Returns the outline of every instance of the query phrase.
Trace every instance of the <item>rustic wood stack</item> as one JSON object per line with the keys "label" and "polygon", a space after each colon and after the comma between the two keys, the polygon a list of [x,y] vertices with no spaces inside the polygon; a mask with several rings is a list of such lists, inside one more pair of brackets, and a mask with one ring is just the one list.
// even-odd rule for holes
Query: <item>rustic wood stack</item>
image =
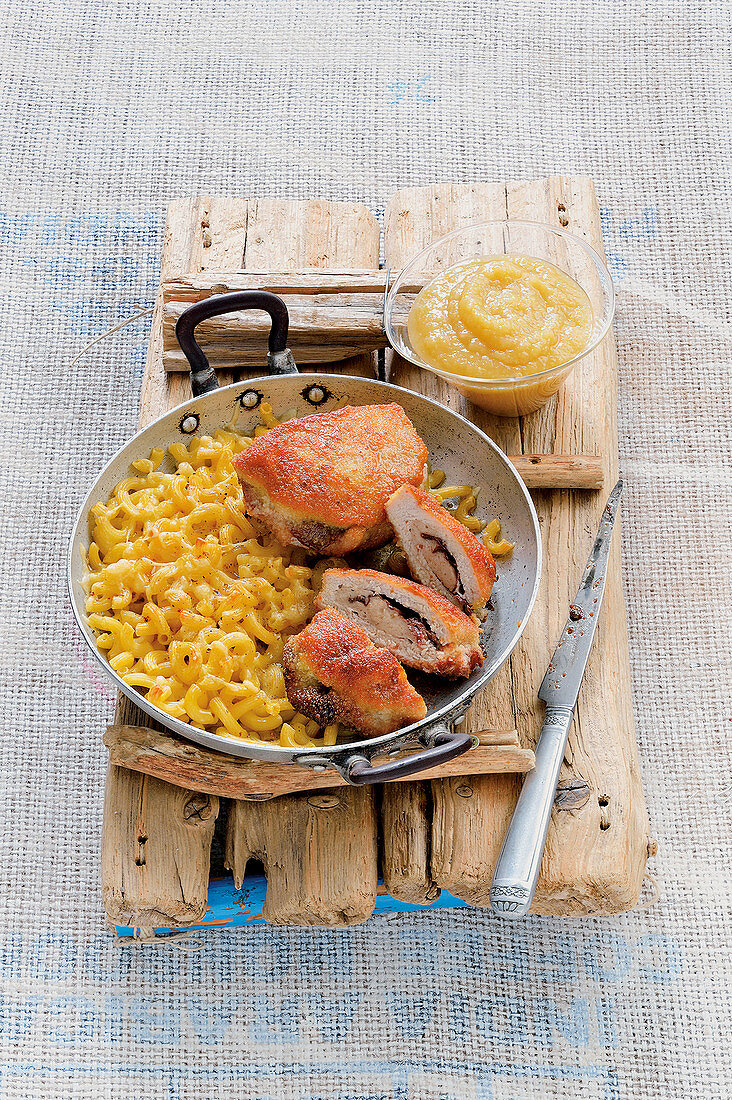
{"label": "rustic wood stack", "polygon": [[[339,925],[362,921],[372,913],[380,869],[388,893],[407,902],[429,903],[443,888],[477,906],[487,906],[492,868],[521,783],[516,774],[472,774],[386,785],[378,791],[336,786],[326,795],[310,790],[255,803],[247,765],[216,775],[217,759],[166,734],[121,696],[114,726],[106,738],[112,752],[107,782],[103,844],[103,896],[110,920],[147,929],[193,924],[205,911],[211,845],[221,792],[231,798],[226,828],[226,858],[238,882],[254,856],[264,862],[268,883],[264,917],[272,923]],[[163,285],[158,295],[142,392],[141,426],[189,397],[188,380],[169,340],[180,304],[209,293],[254,284],[291,293],[289,273],[310,272],[317,292],[378,297],[379,228],[366,207],[354,204],[201,198],[178,201],[170,206],[162,260]],[[635,745],[619,539],[615,537],[601,621],[574,719],[533,910],[548,914],[615,913],[634,906],[639,895],[647,856],[652,849]],[[545,555],[542,586],[533,615],[514,655],[470,710],[467,729],[484,731],[485,750],[517,772],[527,767],[542,720],[537,690],[577,586],[604,503],[604,492],[540,488],[534,496],[542,527]],[[473,406],[442,381],[395,358],[389,364],[390,380],[428,395],[474,420],[528,471],[545,470],[533,485],[612,485],[617,476],[617,360],[610,337],[570,377],[558,395],[542,411],[519,420],[495,418]],[[385,224],[386,263],[396,271],[421,247],[462,224],[496,218],[521,218],[564,226],[602,250],[598,209],[591,180],[553,178],[527,183],[434,186],[401,190],[387,204]],[[336,358],[356,347],[362,354],[334,363],[337,373],[373,374],[372,348],[382,346],[379,311],[369,299],[354,320],[334,297],[301,308],[327,310],[327,321],[343,325]],[[216,367],[233,365],[232,332],[221,328],[211,333],[207,348]],[[258,797],[295,789],[259,772]],[[297,326],[296,357],[307,363],[309,318]],[[340,283],[323,283],[317,271],[338,271]],[[254,350],[238,364],[255,365]]]}

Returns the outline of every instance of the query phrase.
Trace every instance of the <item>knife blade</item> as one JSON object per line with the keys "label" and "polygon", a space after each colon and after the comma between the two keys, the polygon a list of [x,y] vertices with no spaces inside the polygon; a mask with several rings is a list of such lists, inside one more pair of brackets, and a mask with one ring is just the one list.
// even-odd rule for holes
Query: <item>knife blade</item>
{"label": "knife blade", "polygon": [[603,511],[595,541],[567,621],[539,690],[539,698],[546,703],[546,713],[535,751],[535,767],[526,777],[497,861],[490,891],[491,908],[500,917],[518,920],[527,914],[533,900],[559,775],[575,707],[592,645],[604,593],[612,534],[624,483],[620,479],[613,490]]}
{"label": "knife blade", "polygon": [[621,478],[611,493],[602,515],[597,535],[575,599],[570,606],[568,619],[537,695],[548,705],[575,706],[592,644],[603,597],[613,526],[618,512],[623,483]]}

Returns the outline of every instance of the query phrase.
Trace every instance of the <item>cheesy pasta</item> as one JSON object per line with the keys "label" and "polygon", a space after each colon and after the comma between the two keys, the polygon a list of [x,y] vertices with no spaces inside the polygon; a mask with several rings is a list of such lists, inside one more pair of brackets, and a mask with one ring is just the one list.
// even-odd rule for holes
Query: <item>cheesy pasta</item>
{"label": "cheesy pasta", "polygon": [[[304,628],[312,612],[313,574],[299,549],[284,548],[271,537],[258,534],[244,513],[242,492],[231,461],[251,440],[227,429],[169,447],[173,472],[161,470],[164,454],[160,449],[133,463],[134,474],[117,484],[108,501],[92,507],[86,579],[88,621],[115,672],[161,710],[178,719],[223,736],[290,747],[333,745],[339,732],[336,726],[320,731],[316,723],[296,713],[286,696],[281,658],[287,636]],[[260,435],[276,422],[269,407],[263,405]]]}

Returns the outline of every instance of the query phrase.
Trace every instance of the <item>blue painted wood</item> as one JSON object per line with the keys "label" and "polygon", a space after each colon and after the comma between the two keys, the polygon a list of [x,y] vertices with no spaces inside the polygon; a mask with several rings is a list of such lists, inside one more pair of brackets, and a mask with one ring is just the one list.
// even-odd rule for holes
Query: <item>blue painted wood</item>
{"label": "blue painted wood", "polygon": [[[187,926],[185,930],[195,931],[221,927],[235,927],[264,922],[262,912],[266,891],[266,879],[264,875],[251,875],[246,878],[241,888],[237,890],[231,876],[211,880],[209,884],[207,913],[203,921]],[[466,903],[443,890],[436,900],[428,906],[403,902],[384,894],[377,894],[374,915],[406,911],[416,911],[452,907],[465,907]],[[114,926],[118,937],[133,937],[136,929],[130,926]],[[161,927],[154,929],[155,934],[161,936],[178,933],[182,930]]]}

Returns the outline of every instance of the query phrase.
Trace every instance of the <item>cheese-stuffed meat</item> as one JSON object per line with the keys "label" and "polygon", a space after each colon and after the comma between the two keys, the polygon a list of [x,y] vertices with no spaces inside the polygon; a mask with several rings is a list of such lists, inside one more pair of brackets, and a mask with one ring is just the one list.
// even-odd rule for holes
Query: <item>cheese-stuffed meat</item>
{"label": "cheese-stuffed meat", "polygon": [[385,511],[385,501],[401,484],[420,484],[427,456],[426,448],[400,405],[351,407],[286,422],[257,438],[233,460],[241,484],[247,512],[262,521],[281,543],[299,545],[318,555],[341,555],[360,548],[380,546],[393,536]]}
{"label": "cheese-stuffed meat", "polygon": [[490,552],[467,528],[456,519],[431,495],[410,485],[404,485],[391,496],[386,506],[386,511],[413,575],[424,584],[433,587],[466,612],[473,611],[480,614],[489,600],[496,575],[495,562]]}
{"label": "cheese-stuffed meat", "polygon": [[360,626],[329,608],[318,612],[303,631],[289,639],[284,648],[283,662],[287,696],[294,707],[323,726],[337,722],[368,736],[387,734],[425,718],[426,710],[424,700],[409,683],[403,668],[390,651],[375,646]]}
{"label": "cheese-stuffed meat", "polygon": [[388,649],[405,665],[449,678],[467,677],[483,662],[478,625],[446,598],[433,590],[409,580],[368,569],[358,570],[331,569],[325,572],[321,589],[316,601],[317,608],[332,607],[359,624],[375,644]]}

